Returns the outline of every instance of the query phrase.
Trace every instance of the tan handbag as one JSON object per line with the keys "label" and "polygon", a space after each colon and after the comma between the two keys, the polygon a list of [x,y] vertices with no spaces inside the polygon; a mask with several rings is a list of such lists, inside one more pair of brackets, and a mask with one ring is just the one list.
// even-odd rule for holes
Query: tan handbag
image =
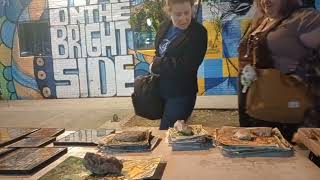
{"label": "tan handbag", "polygon": [[290,76],[282,74],[279,70],[273,69],[257,69],[258,79],[251,84],[247,93],[246,102],[246,106],[247,112],[250,116],[254,118],[271,122],[288,123],[298,123],[302,122],[305,113],[307,109],[311,108],[313,104],[313,97],[308,93],[308,89],[304,83]]}

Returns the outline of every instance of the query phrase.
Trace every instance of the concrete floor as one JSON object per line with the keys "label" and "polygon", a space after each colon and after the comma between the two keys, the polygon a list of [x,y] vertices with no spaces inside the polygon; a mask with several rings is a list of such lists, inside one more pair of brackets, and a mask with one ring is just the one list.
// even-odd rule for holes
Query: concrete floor
{"label": "concrete floor", "polygon": [[[68,130],[74,130],[88,128],[113,128],[117,129],[131,117],[135,114],[132,106],[130,97],[115,97],[113,98],[97,98],[75,99],[65,99],[43,100],[29,100],[7,101],[0,101],[0,127],[58,127],[65,128]],[[199,96],[197,100],[195,108],[202,109],[235,109],[237,104],[237,96]],[[118,117],[120,122],[111,122],[115,113]]]}

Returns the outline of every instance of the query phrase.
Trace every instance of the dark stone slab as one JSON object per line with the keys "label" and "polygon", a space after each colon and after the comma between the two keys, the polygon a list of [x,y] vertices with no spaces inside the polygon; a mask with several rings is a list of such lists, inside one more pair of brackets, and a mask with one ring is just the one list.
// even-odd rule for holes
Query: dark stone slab
{"label": "dark stone slab", "polygon": [[31,138],[27,137],[19,141],[8,146],[8,147],[15,148],[22,148],[39,147],[43,147],[51,143],[55,140],[55,137],[33,137]]}
{"label": "dark stone slab", "polygon": [[0,147],[2,147],[17,141],[23,138],[29,134],[38,130],[40,130],[37,128],[0,128]]}
{"label": "dark stone slab", "polygon": [[0,148],[0,157],[5,155],[15,150],[17,148]]}
{"label": "dark stone slab", "polygon": [[87,169],[94,174],[98,175],[115,174],[121,174],[121,171],[123,167],[123,163],[118,159],[116,157],[100,154],[88,152],[85,155],[83,162],[83,164],[86,168]]}
{"label": "dark stone slab", "polygon": [[66,130],[63,128],[43,128],[39,129],[39,130],[28,135],[28,137],[56,137],[63,133]]}
{"label": "dark stone slab", "polygon": [[54,145],[61,146],[96,146],[98,143],[99,138],[103,137],[115,132],[115,130],[107,129],[99,129],[97,130],[89,129],[87,130],[80,130],[73,133],[54,142]]}
{"label": "dark stone slab", "polygon": [[67,153],[67,148],[22,148],[14,151],[0,158],[0,174],[31,174],[37,171],[46,166],[55,160],[62,155],[66,153]]}

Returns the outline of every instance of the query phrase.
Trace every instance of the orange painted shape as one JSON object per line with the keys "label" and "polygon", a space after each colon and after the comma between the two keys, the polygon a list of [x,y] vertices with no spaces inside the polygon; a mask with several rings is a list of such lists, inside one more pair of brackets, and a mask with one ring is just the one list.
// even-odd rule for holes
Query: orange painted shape
{"label": "orange painted shape", "polygon": [[150,64],[152,62],[155,55],[155,50],[153,49],[149,50],[137,50],[137,52],[143,54],[144,56],[144,58],[146,61],[147,62]]}
{"label": "orange painted shape", "polygon": [[0,47],[0,62],[6,66],[11,66],[11,49],[6,47],[5,44],[1,44]]}
{"label": "orange painted shape", "polygon": [[40,93],[40,92],[37,91],[30,88],[24,86],[20,84],[16,81],[14,81],[14,83],[17,95],[22,99],[44,99]]}
{"label": "orange painted shape", "polygon": [[249,27],[251,23],[251,19],[243,19],[240,21],[241,33],[241,38],[245,32],[246,32]]}
{"label": "orange painted shape", "polygon": [[199,78],[198,76],[198,95],[206,95],[204,94],[205,92],[205,82],[204,78]]}
{"label": "orange painted shape", "polygon": [[137,52],[141,53],[148,56],[153,56],[151,57],[155,56],[155,49],[151,49],[149,50],[137,50]]}
{"label": "orange painted shape", "polygon": [[29,8],[29,14],[32,21],[40,20],[40,18],[44,11],[45,7],[45,0],[32,0],[29,5],[28,10]]}
{"label": "orange painted shape", "polygon": [[212,22],[206,21],[205,20],[203,24],[206,29],[207,29],[208,37],[207,51],[205,57],[208,58],[212,58],[217,59],[222,58],[222,36],[221,32],[217,32],[217,28],[216,30],[217,25],[216,25]]}
{"label": "orange painted shape", "polygon": [[[222,66],[223,70],[223,77],[229,77],[229,73],[230,71],[230,76],[233,77],[238,77],[238,73],[236,69],[231,65],[233,64],[237,69],[238,67],[238,63],[239,65],[238,58],[230,58],[228,59],[232,62],[231,63],[225,58],[223,58]],[[228,68],[229,66],[229,70],[228,72]]]}

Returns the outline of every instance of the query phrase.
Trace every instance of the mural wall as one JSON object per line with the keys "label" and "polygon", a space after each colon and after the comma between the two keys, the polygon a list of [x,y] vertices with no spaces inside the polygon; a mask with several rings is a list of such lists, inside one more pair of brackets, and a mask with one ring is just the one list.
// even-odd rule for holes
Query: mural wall
{"label": "mural wall", "polygon": [[[137,35],[145,32],[132,32],[129,22],[131,8],[142,5],[143,1],[115,0],[0,0],[0,79],[1,99],[13,100],[18,99],[72,98],[123,96],[130,96],[133,90],[133,82],[135,77],[148,73],[148,68],[154,54],[153,45],[154,33],[149,32],[141,38]],[[198,71],[199,95],[236,95],[237,63],[237,45],[254,11],[252,0],[222,0],[214,4],[202,3],[198,20],[208,29],[208,48],[206,56]],[[320,0],[316,0],[314,4],[319,9]],[[140,47],[137,43],[138,39],[145,47]]]}

